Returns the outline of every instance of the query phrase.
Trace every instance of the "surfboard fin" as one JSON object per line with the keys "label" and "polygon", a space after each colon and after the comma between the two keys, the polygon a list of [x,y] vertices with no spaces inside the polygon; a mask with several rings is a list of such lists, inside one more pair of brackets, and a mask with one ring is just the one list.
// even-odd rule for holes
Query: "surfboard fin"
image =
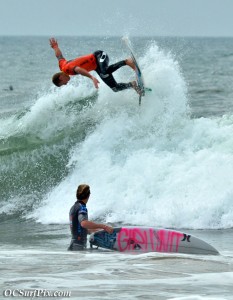
{"label": "surfboard fin", "polygon": [[139,106],[141,106],[141,97],[143,96],[139,96]]}

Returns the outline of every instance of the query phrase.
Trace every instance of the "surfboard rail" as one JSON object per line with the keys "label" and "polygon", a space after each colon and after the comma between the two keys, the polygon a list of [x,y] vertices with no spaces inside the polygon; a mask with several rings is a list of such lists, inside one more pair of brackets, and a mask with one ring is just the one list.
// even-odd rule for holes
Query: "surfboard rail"
{"label": "surfboard rail", "polygon": [[142,73],[135,56],[132,49],[130,42],[128,38],[125,37],[121,39],[124,41],[124,42],[130,53],[130,55],[134,63],[136,68],[135,70],[137,85],[140,92],[139,97],[139,105],[141,105],[141,99],[144,95],[145,97],[145,91],[152,90],[149,88],[145,88],[144,79]]}

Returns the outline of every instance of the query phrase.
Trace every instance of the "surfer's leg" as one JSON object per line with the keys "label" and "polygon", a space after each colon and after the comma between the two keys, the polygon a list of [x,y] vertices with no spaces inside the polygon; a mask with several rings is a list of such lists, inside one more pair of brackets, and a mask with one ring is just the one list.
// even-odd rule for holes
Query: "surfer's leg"
{"label": "surfer's leg", "polygon": [[135,64],[131,58],[129,58],[125,60],[126,64],[127,65],[133,69],[135,71],[136,66],[135,65]]}
{"label": "surfer's leg", "polygon": [[107,69],[107,73],[109,73],[110,74],[114,72],[120,68],[127,65],[133,69],[134,71],[135,69],[135,65],[132,59],[130,58],[128,58],[128,59],[120,61],[114,64],[110,65]]}
{"label": "surfer's leg", "polygon": [[112,88],[113,91],[116,92],[121,91],[127,89],[129,89],[133,87],[131,82],[127,83],[115,83],[117,84],[113,87]]}
{"label": "surfer's leg", "polygon": [[98,72],[98,70],[96,70],[96,71],[106,85],[107,85],[115,92],[121,91],[126,89],[133,88],[133,84],[131,82],[127,83],[117,83],[112,75],[113,74],[103,74]]}
{"label": "surfer's leg", "polygon": [[137,93],[141,96],[142,94],[142,92],[138,86],[135,80],[134,82],[133,80],[132,85],[132,86]]}
{"label": "surfer's leg", "polygon": [[127,89],[131,88],[133,87],[131,82],[127,83],[117,83],[111,73],[110,75],[109,73],[108,77],[104,78],[101,79],[115,92],[121,91]]}
{"label": "surfer's leg", "polygon": [[135,88],[132,82],[126,83],[117,83],[114,78],[112,74],[114,72],[121,67],[128,65],[132,67],[130,64],[131,59],[127,59],[114,64],[110,66],[108,66],[109,61],[109,57],[108,56],[104,51],[100,50],[94,52],[95,58],[96,56],[97,65],[97,69],[95,70],[102,80],[115,92],[116,92],[131,88]]}
{"label": "surfer's leg", "polygon": [[108,74],[111,74],[120,68],[126,65],[126,61],[125,60],[121,60],[123,61],[120,61],[116,63],[109,66],[106,71],[107,71]]}
{"label": "surfer's leg", "polygon": [[71,242],[67,250],[70,251],[82,251],[86,249],[86,246],[84,245],[75,243],[74,239],[73,241],[72,239]]}

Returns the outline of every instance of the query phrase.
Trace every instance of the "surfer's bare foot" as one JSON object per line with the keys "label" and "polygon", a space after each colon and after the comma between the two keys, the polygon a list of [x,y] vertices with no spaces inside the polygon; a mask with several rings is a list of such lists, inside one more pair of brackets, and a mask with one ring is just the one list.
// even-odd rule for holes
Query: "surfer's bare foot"
{"label": "surfer's bare foot", "polygon": [[142,94],[142,92],[138,86],[136,82],[137,81],[133,81],[131,82],[132,86],[137,93],[141,96]]}
{"label": "surfer's bare foot", "polygon": [[130,58],[129,58],[125,60],[126,65],[130,66],[134,71],[135,69],[135,65],[132,59]]}

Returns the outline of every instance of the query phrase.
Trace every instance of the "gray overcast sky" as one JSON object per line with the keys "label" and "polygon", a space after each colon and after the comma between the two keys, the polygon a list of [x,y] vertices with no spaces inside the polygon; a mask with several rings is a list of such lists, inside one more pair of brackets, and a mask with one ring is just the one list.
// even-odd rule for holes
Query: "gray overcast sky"
{"label": "gray overcast sky", "polygon": [[71,35],[79,36],[88,35],[102,35],[106,36],[127,34],[131,36],[139,35],[152,36],[162,35],[163,36],[233,36],[233,0],[62,0],[0,0],[0,35],[44,35],[48,36]]}

